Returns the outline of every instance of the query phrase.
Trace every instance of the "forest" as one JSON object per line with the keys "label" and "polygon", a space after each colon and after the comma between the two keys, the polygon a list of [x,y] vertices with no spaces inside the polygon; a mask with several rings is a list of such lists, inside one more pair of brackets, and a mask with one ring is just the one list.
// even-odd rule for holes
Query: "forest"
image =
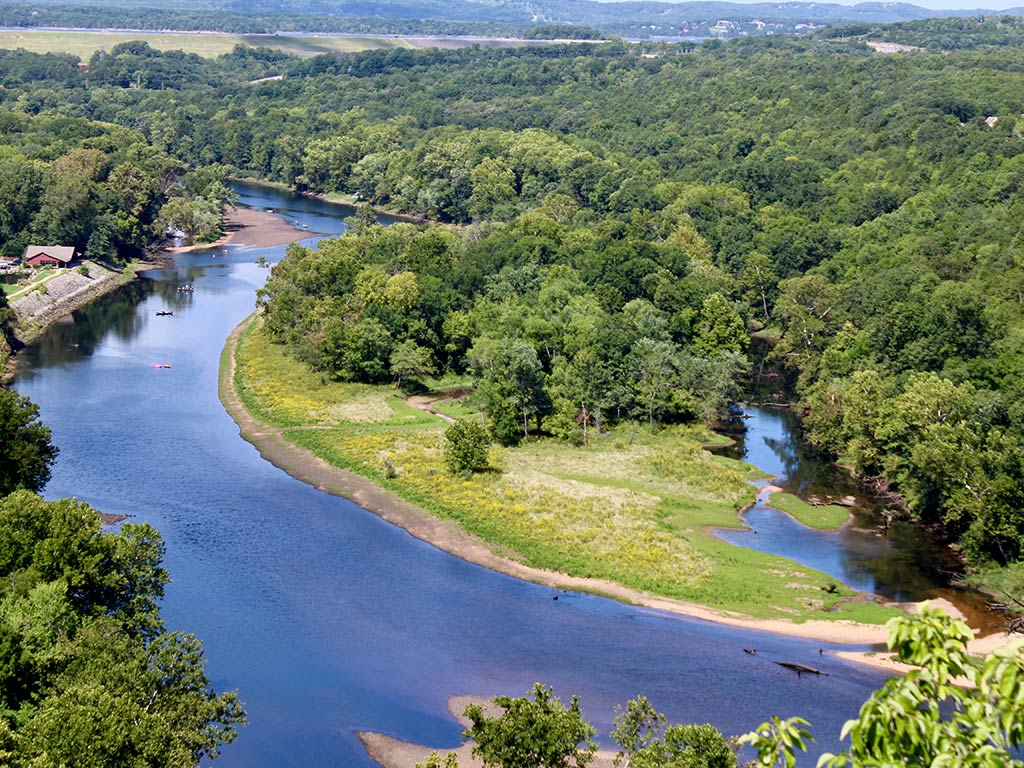
{"label": "forest", "polygon": [[[104,133],[138,137],[137,150],[193,167],[286,184],[300,191],[342,195],[437,222],[380,229],[365,212],[350,234],[315,251],[294,248],[260,295],[275,337],[327,377],[364,381],[407,379],[442,370],[475,375],[495,437],[507,443],[542,434],[574,441],[616,419],[656,423],[715,418],[743,384],[749,333],[773,341],[773,358],[791,373],[809,439],[860,474],[883,478],[901,512],[941,526],[976,567],[1017,563],[1024,553],[1024,391],[1024,262],[1021,255],[1024,52],[1011,38],[989,47],[1004,22],[992,18],[970,49],[881,56],[856,39],[759,39],[689,45],[605,43],[531,49],[373,52],[298,59],[248,47],[211,61],[131,43],[97,55],[82,70],[62,57],[10,52],[0,58],[0,109],[10,178],[36,183],[84,152],[100,152]],[[34,210],[3,229],[5,244],[29,231]],[[99,194],[120,162],[104,158],[92,182]],[[25,199],[14,183],[5,185],[4,202]]]}

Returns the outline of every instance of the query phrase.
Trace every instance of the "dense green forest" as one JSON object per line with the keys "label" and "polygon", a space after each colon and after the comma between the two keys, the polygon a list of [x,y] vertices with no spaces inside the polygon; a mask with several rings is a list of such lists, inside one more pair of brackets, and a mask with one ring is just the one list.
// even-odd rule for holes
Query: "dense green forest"
{"label": "dense green forest", "polygon": [[[141,134],[124,127],[77,117],[38,115],[18,109],[0,115],[0,254],[19,257],[30,243],[68,244],[90,259],[122,262],[144,254],[152,242],[162,240],[170,229],[200,236],[211,236],[220,230],[221,207],[232,197],[216,167],[187,173],[181,162],[153,148]],[[60,55],[37,58],[23,53],[0,52],[8,84],[69,75],[75,70],[75,63]],[[5,327],[0,316],[0,331]]]}
{"label": "dense green forest", "polygon": [[[195,167],[215,166],[308,191],[350,194],[370,203],[448,224],[381,231],[364,218],[351,234],[314,252],[294,248],[263,295],[275,333],[326,375],[369,381],[445,369],[477,375],[495,432],[508,442],[539,431],[577,440],[603,420],[640,419],[655,422],[711,417],[734,392],[744,365],[745,329],[775,339],[774,356],[793,373],[811,439],[862,473],[885,477],[910,514],[942,524],[976,564],[1017,562],[1024,546],[1024,384],[1024,263],[1022,257],[1024,51],[1012,43],[940,54],[878,55],[856,41],[761,39],[683,47],[616,43],[513,50],[395,51],[298,59],[244,47],[213,61],[126,44],[93,58],[86,72],[21,52],[0,58],[2,118],[16,125],[113,125],[144,137],[153,150]],[[55,162],[33,143],[18,142],[25,162]]]}

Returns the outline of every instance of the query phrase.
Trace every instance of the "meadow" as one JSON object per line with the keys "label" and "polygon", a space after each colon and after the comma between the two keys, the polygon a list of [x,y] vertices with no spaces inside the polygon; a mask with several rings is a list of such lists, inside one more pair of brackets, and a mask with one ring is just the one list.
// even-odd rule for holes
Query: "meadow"
{"label": "meadow", "polygon": [[[781,558],[732,546],[713,536],[712,529],[742,525],[737,513],[754,500],[755,490],[750,481],[764,476],[756,467],[709,453],[706,446],[724,440],[700,425],[683,425],[654,430],[633,423],[604,434],[585,448],[540,438],[515,448],[491,447],[489,471],[472,475],[451,475],[443,464],[444,420],[409,406],[398,388],[328,381],[285,354],[282,347],[269,342],[258,318],[243,335],[237,347],[235,385],[245,406],[254,416],[282,430],[286,439],[307,448],[330,463],[359,474],[487,541],[495,552],[533,566],[578,576],[611,580],[632,588],[760,618],[849,619],[878,624],[893,615],[892,610],[864,601],[845,587],[831,594],[829,576]],[[473,414],[471,397],[447,406],[461,415]]]}

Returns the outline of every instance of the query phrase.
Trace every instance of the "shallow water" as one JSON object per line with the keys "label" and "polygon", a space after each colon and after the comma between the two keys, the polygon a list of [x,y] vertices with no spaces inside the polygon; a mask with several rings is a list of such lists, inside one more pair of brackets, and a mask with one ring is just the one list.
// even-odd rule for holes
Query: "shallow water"
{"label": "shallow water", "polygon": [[[254,293],[267,274],[254,263],[259,254],[274,262],[285,250],[229,248],[181,256],[175,269],[158,270],[53,328],[26,353],[16,388],[36,401],[61,450],[46,497],[76,496],[104,511],[154,524],[164,535],[171,577],[163,609],[169,628],[192,631],[205,641],[209,673],[218,689],[240,689],[251,723],[216,763],[227,766],[371,766],[354,732],[368,729],[442,747],[456,745],[460,729],[447,713],[445,699],[454,694],[520,695],[536,681],[552,684],[563,699],[580,693],[585,714],[607,735],[616,704],[643,693],[673,721],[711,722],[727,734],[743,733],[774,714],[807,716],[819,737],[815,750],[836,749],[840,726],[884,678],[880,673],[819,655],[819,643],[733,629],[584,595],[558,592],[487,571],[439,551],[347,501],[317,491],[270,465],[243,439],[216,397],[219,357],[225,337],[254,307]],[[279,210],[318,231],[342,229],[337,207],[248,188],[242,201],[255,207]],[[772,662],[797,661],[824,669],[829,677],[798,677]],[[184,283],[195,284],[193,294],[175,290]],[[171,309],[174,317],[156,317],[155,312]]]}
{"label": "shallow water", "polygon": [[[857,501],[846,526],[832,532],[809,529],[796,520],[768,506],[764,496],[741,516],[748,529],[717,530],[718,537],[733,544],[783,556],[815,569],[852,588],[891,601],[917,601],[938,597],[948,599],[966,614],[972,626],[986,632],[1003,628],[1002,618],[985,609],[987,600],[979,594],[946,587],[951,570],[956,567],[948,550],[934,542],[924,529],[907,522],[893,522],[883,534],[879,529],[879,502],[869,497],[850,476],[809,449],[801,441],[796,417],[789,410],[744,405],[745,431],[734,454],[774,476],[770,482],[802,498],[813,497],[825,502],[846,497]],[[754,483],[763,488],[769,481]]]}

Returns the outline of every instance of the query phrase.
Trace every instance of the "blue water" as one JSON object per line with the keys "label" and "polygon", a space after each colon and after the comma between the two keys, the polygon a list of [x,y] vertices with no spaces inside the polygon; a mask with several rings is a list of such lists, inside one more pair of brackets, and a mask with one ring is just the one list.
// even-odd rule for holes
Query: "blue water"
{"label": "blue water", "polygon": [[[106,512],[127,514],[157,527],[164,535],[171,577],[163,608],[168,627],[195,632],[205,643],[208,672],[219,690],[239,689],[251,723],[216,763],[225,766],[373,766],[354,734],[360,730],[379,731],[442,748],[458,744],[460,728],[447,713],[446,698],[456,694],[522,695],[536,680],[551,684],[563,699],[580,694],[585,714],[606,736],[617,704],[642,693],[675,722],[711,722],[727,734],[744,733],[772,715],[802,715],[812,722],[819,739],[813,752],[836,748],[841,725],[883,680],[882,675],[819,653],[819,643],[733,629],[584,595],[561,593],[487,571],[426,545],[349,502],[317,491],[269,464],[244,440],[216,397],[219,357],[225,337],[254,307],[254,293],[267,277],[255,258],[277,261],[285,249],[221,248],[179,257],[176,268],[160,270],[54,327],[26,353],[16,388],[37,402],[61,452],[45,494],[49,499],[73,495]],[[315,232],[340,232],[339,208],[249,187],[242,198],[247,205],[278,210]],[[829,672],[829,677],[798,677],[773,663],[777,660],[804,662]],[[182,282],[195,284],[191,295],[175,290]],[[154,315],[170,308],[173,318]]]}
{"label": "blue water", "polygon": [[[719,530],[716,535],[730,543],[785,557],[822,572],[853,589],[897,601],[917,601],[933,597],[939,584],[928,572],[941,566],[934,560],[942,555],[938,547],[930,547],[928,541],[921,541],[922,531],[906,525],[894,525],[887,536],[879,535],[871,521],[864,527],[849,524],[836,531],[818,531],[806,527],[794,519],[768,506],[766,496],[759,495],[757,503],[743,515],[746,530]],[[794,437],[795,427],[793,415],[787,411],[745,406],[746,432],[742,439],[743,459],[775,477],[771,482],[796,495],[821,490],[822,462],[801,453],[801,446]],[[837,485],[838,478],[829,477],[826,487]],[[761,488],[769,483],[765,481],[756,483]],[[963,595],[962,600],[969,601],[969,595]],[[851,523],[865,522],[854,518]]]}

